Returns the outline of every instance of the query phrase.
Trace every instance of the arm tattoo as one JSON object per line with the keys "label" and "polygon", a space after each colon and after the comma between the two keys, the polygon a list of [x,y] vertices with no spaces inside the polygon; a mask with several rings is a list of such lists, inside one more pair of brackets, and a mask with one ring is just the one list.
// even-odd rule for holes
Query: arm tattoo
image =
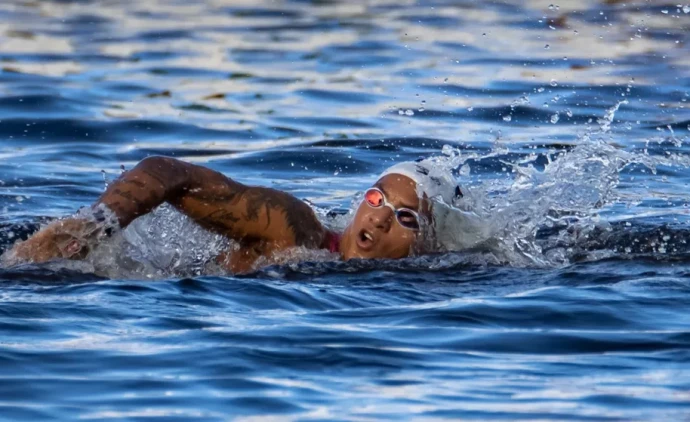
{"label": "arm tattoo", "polygon": [[201,219],[197,220],[200,224],[204,225],[213,226],[218,226],[220,221],[227,227],[233,227],[231,226],[241,220],[240,218],[235,216],[232,212],[221,208],[214,211],[209,214]]}
{"label": "arm tattoo", "polygon": [[163,186],[166,186],[165,176],[162,172],[158,172],[150,171],[149,169],[145,169],[141,171],[150,177],[155,180]]}
{"label": "arm tattoo", "polygon": [[247,202],[246,213],[245,219],[255,221],[259,219],[260,210],[263,208],[266,215],[267,223],[266,227],[270,227],[270,210],[276,210],[282,213],[284,217],[289,230],[293,235],[297,245],[309,246],[313,247],[319,245],[321,234],[321,226],[309,206],[296,198],[283,192],[279,192],[271,190],[258,188],[250,191],[245,197]]}
{"label": "arm tattoo", "polygon": [[257,221],[259,217],[259,211],[263,206],[267,221],[266,228],[270,227],[270,208],[278,208],[282,205],[271,195],[262,194],[262,192],[258,192],[249,195],[247,198],[246,219],[252,221]]}
{"label": "arm tattoo", "polygon": [[119,188],[115,188],[114,190],[114,194],[133,202],[138,203],[138,200],[132,195],[131,191],[123,191]]}
{"label": "arm tattoo", "polygon": [[242,197],[248,189],[248,187],[238,183],[232,182],[215,188],[204,190],[200,192],[195,192],[194,195],[197,199],[216,202],[222,202],[231,205],[236,205],[242,198]]}
{"label": "arm tattoo", "polygon": [[146,184],[138,180],[127,180],[127,183],[133,184],[135,186],[139,188],[144,189],[146,186]]}

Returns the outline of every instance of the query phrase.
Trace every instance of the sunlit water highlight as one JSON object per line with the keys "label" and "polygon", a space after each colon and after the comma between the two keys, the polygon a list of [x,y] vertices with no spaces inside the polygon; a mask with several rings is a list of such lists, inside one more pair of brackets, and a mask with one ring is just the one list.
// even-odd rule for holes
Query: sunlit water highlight
{"label": "sunlit water highlight", "polygon": [[202,230],[167,206],[141,219],[82,261],[0,268],[0,415],[10,420],[91,419],[225,419],[255,416],[280,419],[684,420],[690,413],[690,311],[688,202],[689,61],[690,7],[662,2],[579,1],[565,4],[537,1],[303,2],[151,1],[128,4],[116,1],[14,1],[0,4],[0,253],[52,217],[68,215],[94,200],[109,181],[147,155],[162,154],[204,164],[246,183],[278,187],[310,202],[326,225],[343,228],[361,193],[389,164],[426,156],[456,173],[466,195],[454,206],[466,213],[449,220],[441,253],[395,261],[341,262],[329,253],[297,250],[250,275],[233,278],[209,261],[228,241]]}

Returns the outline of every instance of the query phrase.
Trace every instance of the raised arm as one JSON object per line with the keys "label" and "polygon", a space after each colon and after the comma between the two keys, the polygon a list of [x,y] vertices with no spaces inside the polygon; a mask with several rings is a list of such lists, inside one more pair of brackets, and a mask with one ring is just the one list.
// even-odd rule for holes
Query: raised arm
{"label": "raised arm", "polygon": [[155,156],[147,158],[141,161],[132,169],[124,173],[116,180],[110,184],[106,190],[93,205],[94,209],[100,204],[104,204],[115,213],[122,229],[138,217],[147,213],[164,202],[174,200],[185,193],[193,183],[193,178],[198,167],[175,159]]}
{"label": "raised arm", "polygon": [[165,157],[152,157],[144,160],[109,186],[94,206],[102,203],[115,212],[122,228],[139,216],[145,214],[165,201],[169,203],[204,227],[240,241],[255,241],[259,240],[279,242],[288,246],[300,246],[317,247],[322,240],[323,228],[309,206],[302,201],[284,192],[269,188],[246,186],[208,168]]}
{"label": "raised arm", "polygon": [[[245,186],[228,178],[220,173],[204,167],[165,157],[149,157],[111,183],[92,207],[103,204],[115,213],[121,227],[125,227],[138,217],[147,213],[164,202],[169,203],[207,229],[223,234],[240,242],[249,261],[264,253],[293,246],[319,247],[324,235],[324,229],[308,205],[289,194],[270,188]],[[56,257],[80,257],[84,255],[84,243],[75,244],[74,238],[63,241],[61,246],[52,240],[68,232],[73,232],[79,221],[73,218],[53,223],[26,242],[15,247],[15,252],[35,262],[43,261]]]}

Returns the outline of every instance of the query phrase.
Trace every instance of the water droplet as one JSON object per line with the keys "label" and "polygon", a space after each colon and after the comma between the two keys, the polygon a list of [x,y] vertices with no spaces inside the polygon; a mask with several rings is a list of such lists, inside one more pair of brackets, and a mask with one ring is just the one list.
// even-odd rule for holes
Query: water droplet
{"label": "water droplet", "polygon": [[425,108],[423,107],[421,107],[417,110],[420,112],[421,112],[425,111]]}
{"label": "water droplet", "polygon": [[550,121],[552,124],[556,124],[559,120],[559,114],[557,113],[553,115],[552,115],[550,119]]}
{"label": "water droplet", "polygon": [[558,86],[558,84],[556,80],[555,79],[551,79],[550,84],[553,88],[554,87]]}
{"label": "water droplet", "polygon": [[[467,111],[468,110],[470,112],[472,112],[474,109],[474,107],[468,107]],[[690,126],[689,124],[689,128],[690,130]]]}
{"label": "water droplet", "polygon": [[551,3],[548,7],[549,10],[554,10],[555,8],[556,7],[552,4]]}
{"label": "water droplet", "polygon": [[398,112],[399,115],[404,115],[405,112],[403,111],[405,110],[399,109]]}
{"label": "water droplet", "polygon": [[409,116],[413,116],[414,115],[414,111],[410,109],[409,109],[405,111],[405,115]]}
{"label": "water droplet", "polygon": [[668,10],[665,9],[661,11],[661,13],[666,14],[668,14]]}
{"label": "water droplet", "polygon": [[547,43],[544,47],[544,49],[550,49],[550,45],[548,44]]}
{"label": "water droplet", "polygon": [[512,102],[511,104],[511,108],[512,108],[519,105],[529,104],[530,102],[529,98],[526,96],[522,96]]}
{"label": "water droplet", "polygon": [[544,92],[545,89],[543,87],[539,87],[537,90],[537,92],[541,93]]}
{"label": "water droplet", "polygon": [[570,119],[573,115],[573,114],[571,110],[569,109],[566,110],[566,114]]}
{"label": "water droplet", "polygon": [[510,122],[512,120],[512,116],[510,115],[507,115],[503,116],[503,121],[508,122]]}
{"label": "water droplet", "polygon": [[24,199],[20,196],[16,196],[15,199],[18,202],[23,202]]}
{"label": "water droplet", "polygon": [[685,14],[686,14],[690,13],[690,5],[687,5],[682,8],[682,9]]}

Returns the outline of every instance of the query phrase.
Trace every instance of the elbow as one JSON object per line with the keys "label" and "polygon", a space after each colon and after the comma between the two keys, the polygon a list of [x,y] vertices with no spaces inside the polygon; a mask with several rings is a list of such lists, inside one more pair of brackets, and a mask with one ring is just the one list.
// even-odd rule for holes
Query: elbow
{"label": "elbow", "polygon": [[164,169],[173,168],[178,163],[182,163],[178,160],[173,158],[161,156],[150,156],[143,159],[136,165],[135,169],[150,169],[159,171]]}
{"label": "elbow", "polygon": [[151,156],[140,161],[132,171],[137,176],[145,176],[149,183],[158,184],[166,191],[166,197],[170,194],[172,194],[187,186],[189,182],[189,165],[177,159],[163,156]]}

